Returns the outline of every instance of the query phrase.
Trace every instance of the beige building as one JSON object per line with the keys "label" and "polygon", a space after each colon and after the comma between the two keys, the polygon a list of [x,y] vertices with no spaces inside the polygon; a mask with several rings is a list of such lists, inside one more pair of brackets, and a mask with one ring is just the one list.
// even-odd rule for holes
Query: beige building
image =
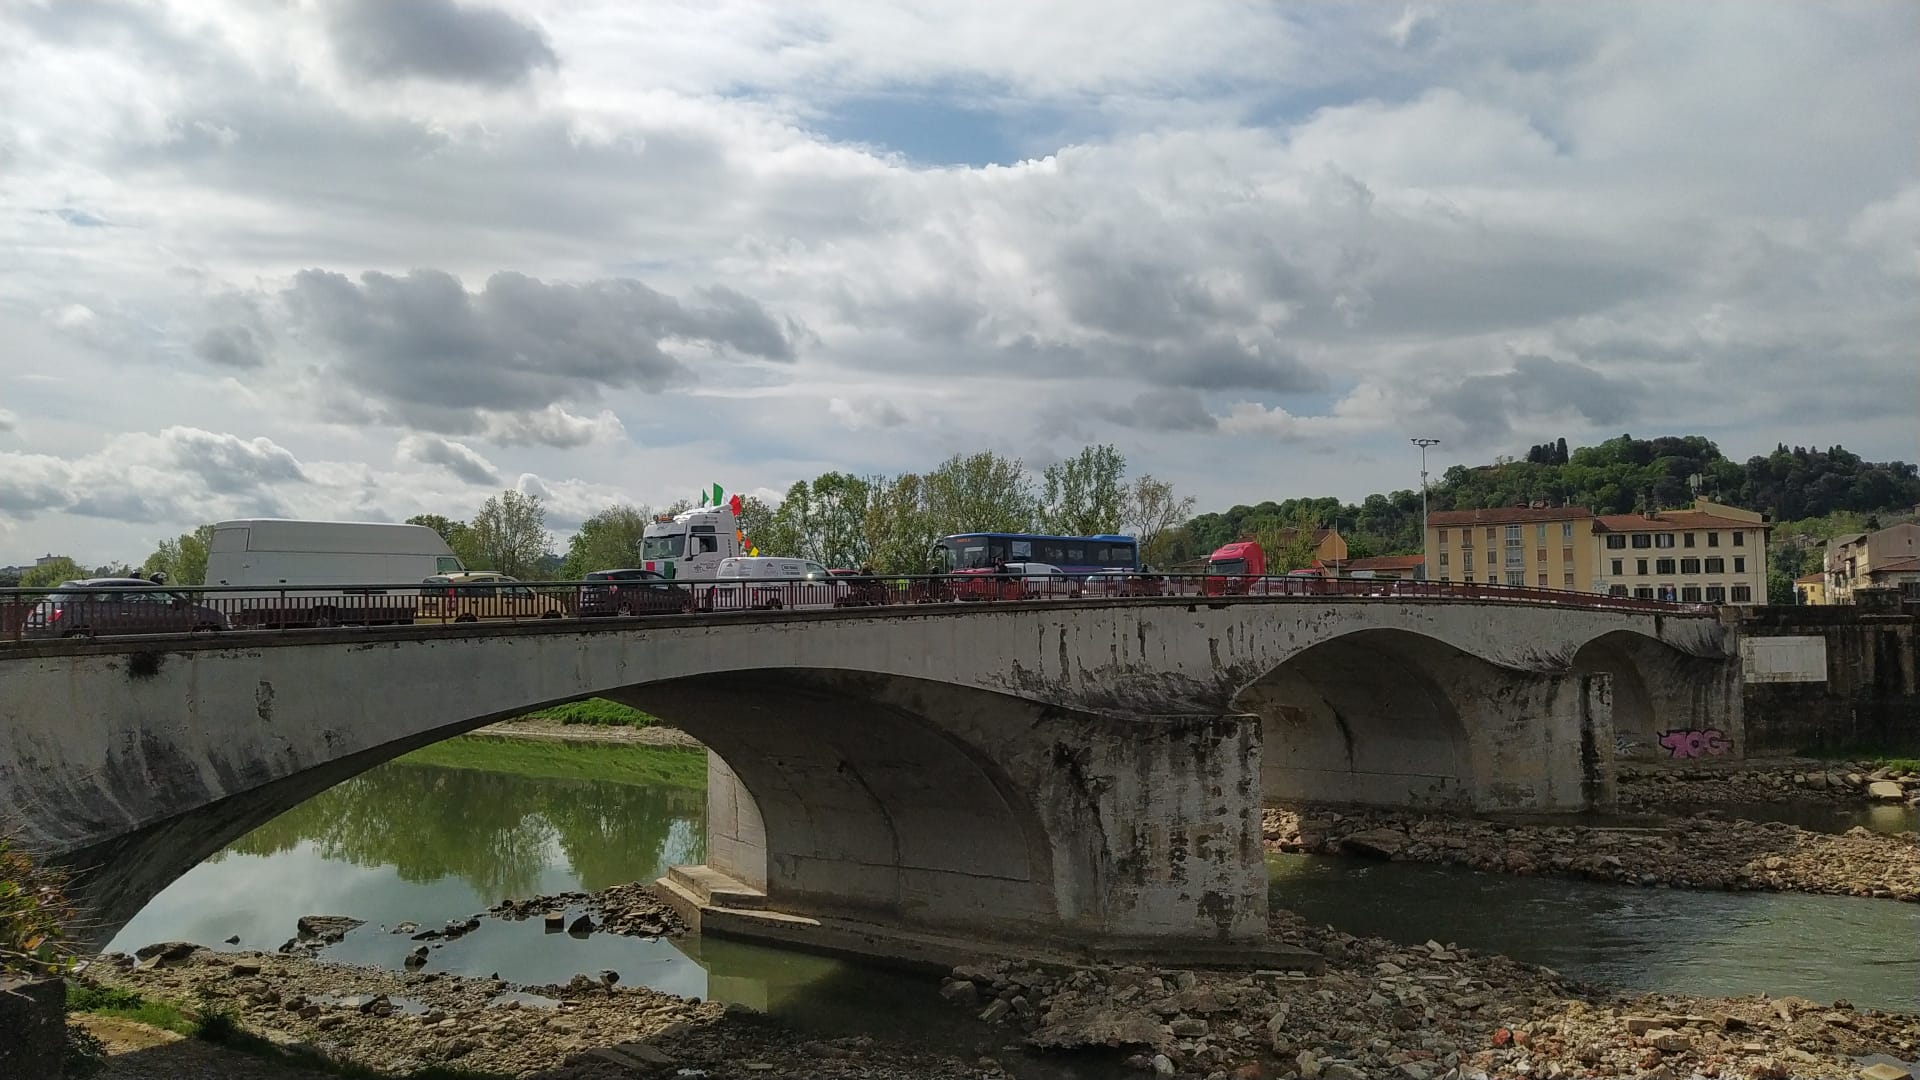
{"label": "beige building", "polygon": [[1824,571],[1816,571],[1796,579],[1795,586],[1801,605],[1819,606],[1828,604],[1826,592],[1826,577]]}
{"label": "beige building", "polygon": [[1765,604],[1768,524],[1762,514],[1699,498],[1691,509],[1596,517],[1593,528],[1597,569],[1594,591],[1615,595],[1693,603]]}
{"label": "beige building", "polygon": [[1595,583],[1592,513],[1581,507],[1515,507],[1480,510],[1438,511],[1428,514],[1424,566],[1427,580],[1466,583],[1485,583],[1585,591]]}
{"label": "beige building", "polygon": [[1835,537],[1827,547],[1824,560],[1829,603],[1852,604],[1854,589],[1893,584],[1874,580],[1874,573],[1902,560],[1920,558],[1920,524],[1904,523],[1870,533],[1857,533]]}
{"label": "beige building", "polygon": [[1920,598],[1920,557],[1890,559],[1875,567],[1868,574],[1870,587],[1896,589],[1906,596]]}

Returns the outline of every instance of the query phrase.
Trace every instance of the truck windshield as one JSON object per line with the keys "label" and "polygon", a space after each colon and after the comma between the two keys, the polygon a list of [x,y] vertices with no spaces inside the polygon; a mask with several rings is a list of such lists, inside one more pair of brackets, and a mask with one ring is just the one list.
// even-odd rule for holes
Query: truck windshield
{"label": "truck windshield", "polygon": [[647,536],[643,539],[641,555],[643,559],[653,560],[677,558],[682,556],[686,533],[672,533],[652,536]]}
{"label": "truck windshield", "polygon": [[1247,563],[1244,559],[1214,560],[1210,565],[1210,572],[1219,575],[1244,575],[1247,571]]}

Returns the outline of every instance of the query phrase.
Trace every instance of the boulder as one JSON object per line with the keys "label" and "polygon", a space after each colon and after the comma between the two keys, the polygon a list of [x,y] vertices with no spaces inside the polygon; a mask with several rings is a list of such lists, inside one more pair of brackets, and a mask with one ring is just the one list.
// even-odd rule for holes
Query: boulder
{"label": "boulder", "polygon": [[1900,784],[1891,780],[1877,780],[1867,785],[1867,793],[1870,798],[1882,801],[1900,801],[1903,797],[1903,792]]}
{"label": "boulder", "polygon": [[1343,838],[1340,842],[1343,849],[1364,856],[1389,859],[1403,851],[1409,843],[1409,837],[1398,829],[1380,828],[1361,831]]}

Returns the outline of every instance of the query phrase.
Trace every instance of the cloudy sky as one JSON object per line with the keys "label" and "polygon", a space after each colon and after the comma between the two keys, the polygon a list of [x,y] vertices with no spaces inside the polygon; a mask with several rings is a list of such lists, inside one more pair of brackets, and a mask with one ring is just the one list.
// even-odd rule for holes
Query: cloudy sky
{"label": "cloudy sky", "polygon": [[462,516],[503,486],[545,495],[559,531],[613,499],[663,503],[712,483],[769,492],[824,470],[899,471],[986,446],[1038,465],[1100,440],[1218,509],[1236,501],[1417,486],[1412,434],[1440,436],[1435,469],[1549,440],[1702,431],[1742,457],[1781,442],[1843,443],[1872,457],[1920,457],[1920,63],[1920,8],[1910,3],[1295,5],[1187,2],[828,4],[582,0],[194,0],[177,4],[0,0],[0,564],[52,550],[130,560],[197,522],[248,514],[396,519],[424,510]]}

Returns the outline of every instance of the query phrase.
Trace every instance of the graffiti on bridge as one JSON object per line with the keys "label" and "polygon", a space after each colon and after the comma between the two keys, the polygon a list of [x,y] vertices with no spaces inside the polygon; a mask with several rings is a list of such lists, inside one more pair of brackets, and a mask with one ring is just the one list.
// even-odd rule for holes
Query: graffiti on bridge
{"label": "graffiti on bridge", "polygon": [[1723,755],[1733,747],[1720,729],[1704,729],[1675,729],[1660,733],[1658,742],[1669,751],[1670,757],[1676,759]]}

